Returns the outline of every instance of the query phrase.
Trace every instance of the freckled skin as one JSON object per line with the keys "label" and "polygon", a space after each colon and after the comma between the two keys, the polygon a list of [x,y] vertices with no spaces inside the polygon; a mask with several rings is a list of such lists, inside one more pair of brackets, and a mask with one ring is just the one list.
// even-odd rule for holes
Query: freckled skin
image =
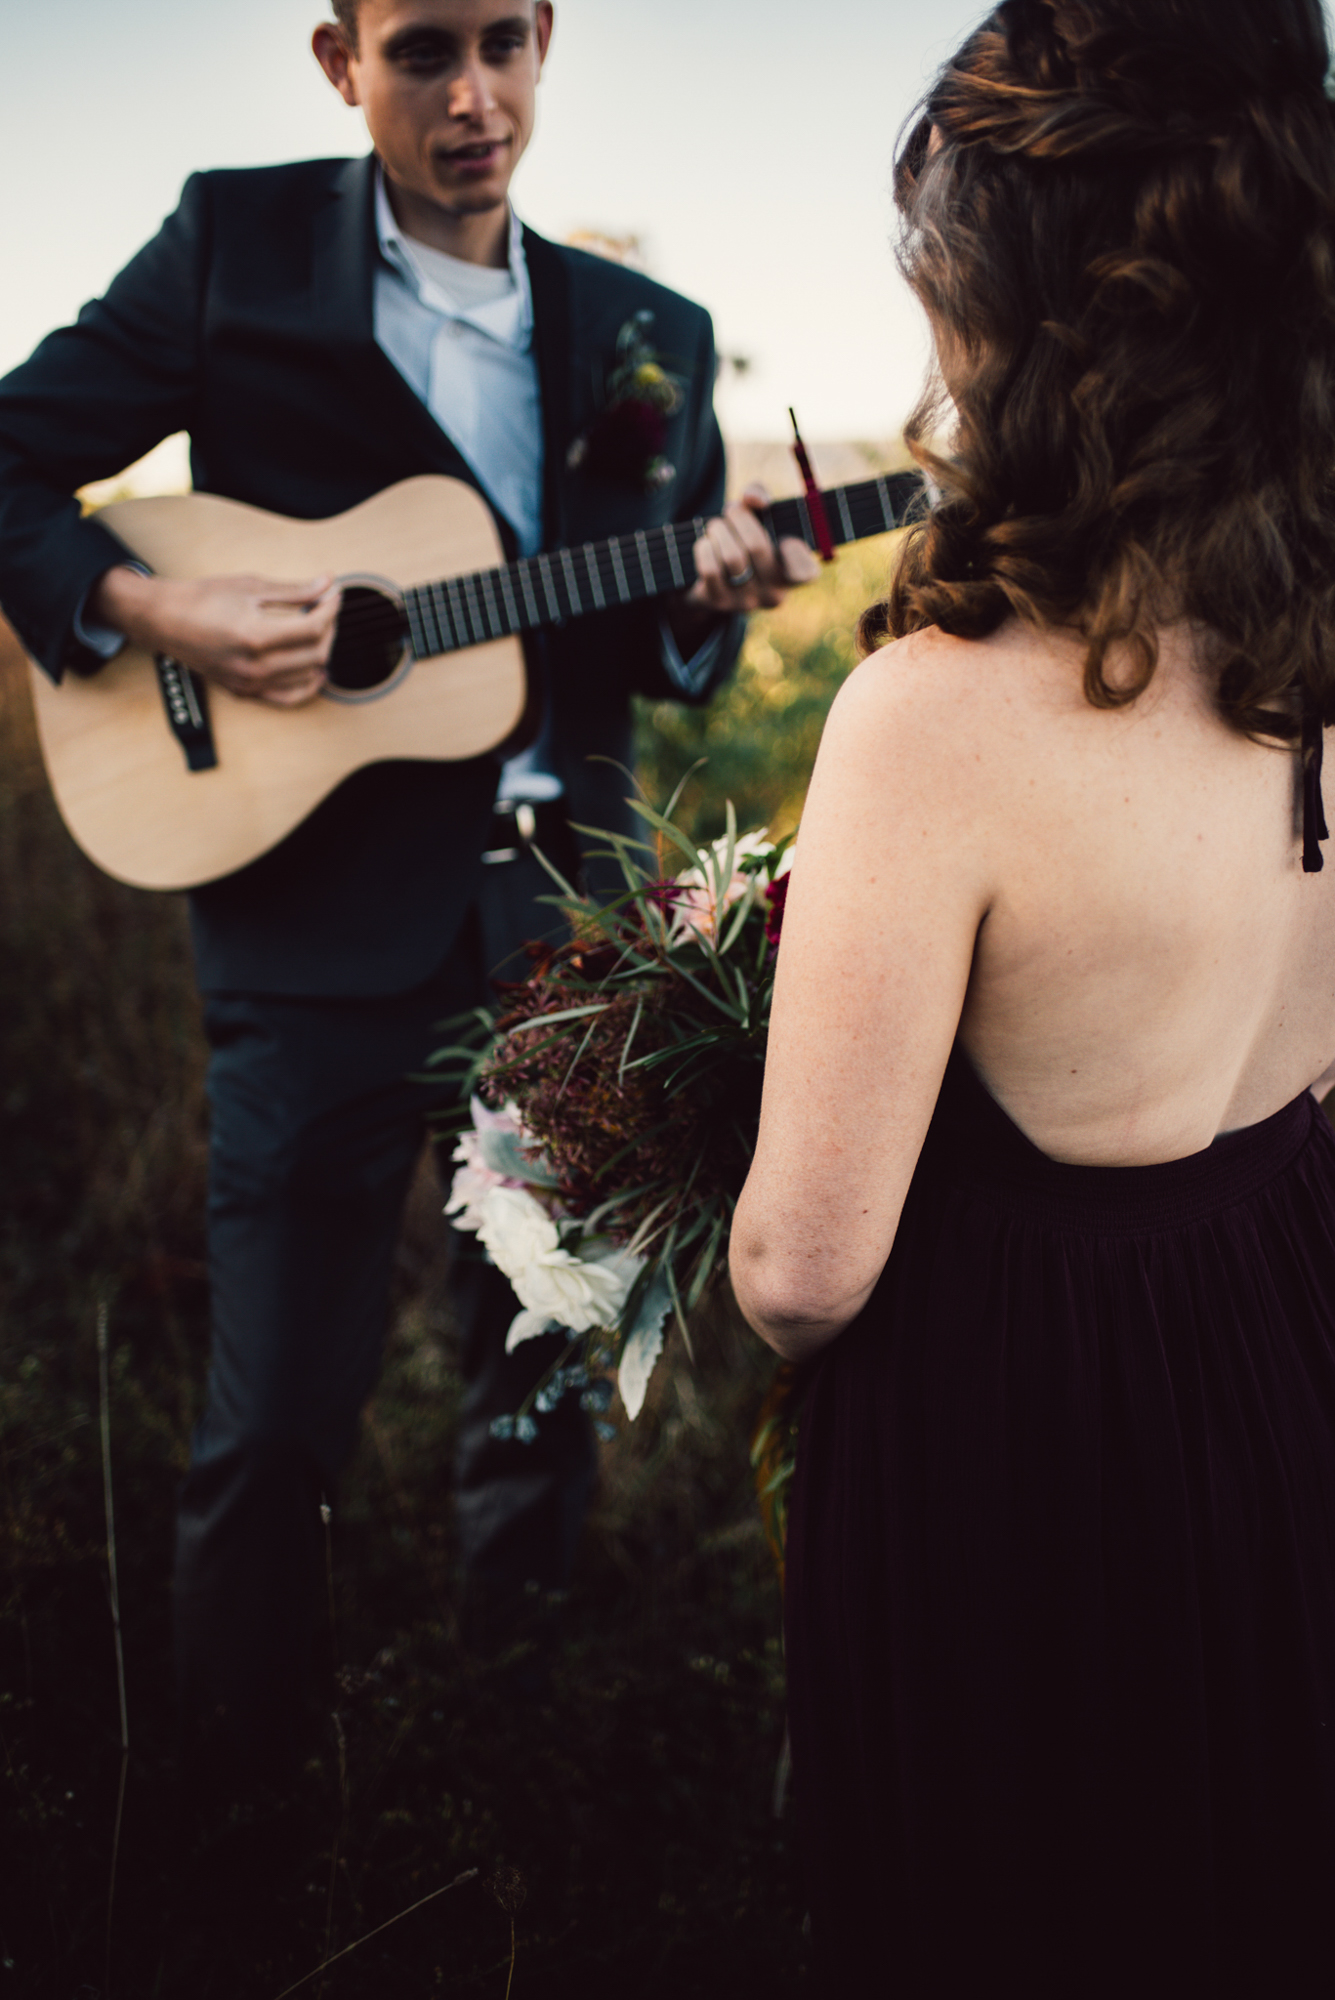
{"label": "freckled skin", "polygon": [[1242,738],[1218,719],[1188,631],[1166,629],[1154,683],[1128,710],[1096,710],[1084,699],[1079,646],[1012,626],[976,643],[926,631],[885,649],[852,675],[834,708],[813,777],[785,916],[760,1141],[733,1231],[732,1271],[739,1301],[752,1324],[786,1354],[802,1355],[829,1340],[860,1310],[885,1262],[953,1041],[958,1037],[1001,1105],[1042,1151],[1064,1162],[1127,1165],[1180,1158],[1207,1147],[1218,1132],[1259,1122],[1323,1076],[1335,1055],[1335,866],[1306,877],[1295,827],[1293,752]]}

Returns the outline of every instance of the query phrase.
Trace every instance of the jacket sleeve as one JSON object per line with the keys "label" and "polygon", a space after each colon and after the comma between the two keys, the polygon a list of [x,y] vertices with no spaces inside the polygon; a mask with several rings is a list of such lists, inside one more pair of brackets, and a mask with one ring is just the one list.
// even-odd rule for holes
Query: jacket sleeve
{"label": "jacket sleeve", "polygon": [[191,427],[199,381],[200,327],[209,233],[207,181],[194,175],[159,233],[116,277],[104,297],[84,307],[75,323],[48,336],[29,359],[0,382],[0,604],[29,651],[56,681],[67,670],[94,672],[102,658],[81,642],[74,627],[77,611],[97,578],[125,557],[124,547],[94,519],[83,517],[74,492],[89,481],[114,476],[167,436]]}

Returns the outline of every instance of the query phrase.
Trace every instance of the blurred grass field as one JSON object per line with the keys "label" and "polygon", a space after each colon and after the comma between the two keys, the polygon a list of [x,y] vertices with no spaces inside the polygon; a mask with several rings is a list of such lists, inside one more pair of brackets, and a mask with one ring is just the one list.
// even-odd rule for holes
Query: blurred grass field
{"label": "blurred grass field", "polygon": [[[507,1866],[525,1879],[512,1996],[800,1994],[808,1983],[790,1812],[776,1820],[770,1802],[783,1733],[779,1597],[750,1487],[746,1440],[769,1375],[769,1358],[720,1303],[704,1326],[696,1369],[678,1352],[659,1370],[646,1414],[603,1449],[602,1478],[549,1704],[518,1701],[461,1645],[455,1619],[449,1469],[455,1397],[438,1188],[424,1166],[400,1248],[386,1368],[335,1512],[325,1739],[293,1796],[203,1832],[184,1819],[172,1783],[168,1573],[173,1500],[206,1362],[203,1055],[182,901],[132,891],[102,878],[71,844],[51,804],[34,739],[22,655],[0,632],[0,994],[4,1021],[0,1201],[0,1994],[266,2000],[466,1868],[480,1876],[343,1960],[307,1990],[340,1997],[506,1993],[510,1917],[485,1885]],[[889,538],[844,551],[817,582],[753,624],[736,681],[708,711],[645,706],[637,736],[641,781],[657,800],[702,756],[683,806],[701,836],[717,832],[729,796],[742,824],[795,825],[826,709],[854,660],[851,629],[889,571]],[[94,1326],[98,1299],[108,1301],[112,1347],[110,1421],[132,1742],[109,1990],[103,1969],[106,1896],[120,1758],[115,1666],[107,1602]]]}

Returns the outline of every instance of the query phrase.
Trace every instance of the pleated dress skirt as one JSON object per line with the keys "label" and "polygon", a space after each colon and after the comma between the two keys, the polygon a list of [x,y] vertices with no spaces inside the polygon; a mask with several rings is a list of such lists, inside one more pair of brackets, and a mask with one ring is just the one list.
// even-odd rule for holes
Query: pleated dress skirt
{"label": "pleated dress skirt", "polygon": [[885,1273],[865,1311],[816,1364],[804,1407],[790,1517],[786,1631],[795,1790],[823,1991],[937,2000],[995,1992],[1053,1999],[1287,2000],[1335,1996],[1335,1135],[1308,1093],[1266,1121],[1181,1161],[1129,1170],[1063,1166],[1038,1152],[955,1054]]}

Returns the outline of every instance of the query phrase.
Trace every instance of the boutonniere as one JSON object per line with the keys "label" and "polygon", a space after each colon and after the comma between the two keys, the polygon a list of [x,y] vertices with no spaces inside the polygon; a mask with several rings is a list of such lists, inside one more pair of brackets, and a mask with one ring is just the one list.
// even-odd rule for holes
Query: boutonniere
{"label": "boutonniere", "polygon": [[617,337],[615,359],[604,384],[602,406],[583,434],[569,447],[567,465],[599,477],[628,483],[647,493],[665,487],[676,475],[676,467],[663,455],[669,417],[682,405],[684,384],[665,364],[648,339],[655,315],[646,308],[624,323]]}

